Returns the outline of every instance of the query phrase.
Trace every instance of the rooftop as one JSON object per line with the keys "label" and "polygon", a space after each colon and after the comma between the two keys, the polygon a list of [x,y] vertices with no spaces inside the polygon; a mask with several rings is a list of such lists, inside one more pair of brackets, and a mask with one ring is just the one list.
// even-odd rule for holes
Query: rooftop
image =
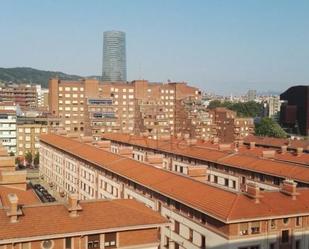
{"label": "rooftop", "polygon": [[172,172],[160,169],[154,167],[98,148],[73,139],[53,134],[41,135],[41,142],[70,154],[75,157],[85,160],[92,164],[105,169],[148,188],[154,191],[216,218],[227,223],[237,222],[240,220],[250,220],[282,216],[291,216],[305,213],[309,215],[309,189],[299,189],[300,195],[293,201],[291,197],[280,192],[262,192],[263,197],[258,204],[253,200],[244,194],[240,193],[235,193],[212,186]]}
{"label": "rooftop", "polygon": [[231,145],[231,149],[222,151],[218,149],[218,145],[214,145],[209,142],[204,143],[200,141],[196,141],[190,145],[190,140],[186,141],[174,138],[166,140],[156,140],[143,137],[124,134],[109,133],[111,134],[103,134],[102,137],[106,139],[143,147],[178,155],[221,164],[225,164],[231,167],[239,168],[285,178],[291,178],[305,183],[309,183],[309,167],[305,167],[309,165],[309,154],[305,153],[299,156],[296,156],[290,153],[283,154],[277,153],[274,158],[268,159],[262,158],[262,150],[256,148],[252,150],[245,146],[235,151]]}
{"label": "rooftop", "polygon": [[12,240],[15,238],[21,240],[25,237],[29,242],[29,238],[34,240],[37,235],[41,237],[45,235],[56,237],[71,233],[79,233],[85,235],[98,233],[108,229],[108,232],[135,229],[138,227],[144,227],[149,228],[167,224],[167,221],[157,213],[148,208],[144,205],[133,200],[98,200],[94,201],[82,201],[78,204],[82,207],[82,211],[78,211],[78,216],[72,218],[69,214],[68,209],[64,204],[46,204],[22,206],[22,214],[15,223],[10,222],[10,218],[7,216],[6,209],[0,207],[0,227],[5,227],[5,229],[0,229],[0,244],[6,240]]}

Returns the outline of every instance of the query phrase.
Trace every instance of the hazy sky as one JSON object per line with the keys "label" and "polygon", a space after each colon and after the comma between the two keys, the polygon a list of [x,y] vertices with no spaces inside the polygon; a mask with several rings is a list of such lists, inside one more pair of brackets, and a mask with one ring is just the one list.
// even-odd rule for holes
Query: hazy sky
{"label": "hazy sky", "polygon": [[121,0],[99,1],[57,0],[0,0],[0,67],[11,67],[24,66],[47,70],[57,70],[72,74],[87,75],[101,75],[102,63],[103,31],[110,30],[121,30],[126,32],[127,46],[127,60],[128,80],[143,78],[152,81],[186,81],[207,91],[227,94],[231,92],[235,94],[245,92],[249,89],[266,90],[283,90],[294,84],[309,84],[309,0],[242,0],[210,0]]}

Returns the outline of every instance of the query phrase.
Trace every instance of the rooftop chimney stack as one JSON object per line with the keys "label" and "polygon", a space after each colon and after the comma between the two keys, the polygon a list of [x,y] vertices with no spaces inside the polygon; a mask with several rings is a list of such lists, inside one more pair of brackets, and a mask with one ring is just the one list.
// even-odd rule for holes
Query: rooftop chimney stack
{"label": "rooftop chimney stack", "polygon": [[22,212],[18,205],[18,198],[16,194],[14,194],[10,193],[9,195],[8,193],[9,206],[9,210],[7,212],[7,216],[11,217],[10,218],[10,222],[12,223],[14,223],[18,222],[18,216],[22,215]]}
{"label": "rooftop chimney stack", "polygon": [[77,217],[78,215],[78,211],[81,211],[82,209],[83,208],[79,205],[78,200],[78,194],[76,193],[72,193],[69,195],[68,202],[68,209],[71,217]]}
{"label": "rooftop chimney stack", "polygon": [[260,193],[260,189],[257,184],[253,183],[247,183],[247,188],[245,194],[249,197],[253,199],[254,199],[255,203],[260,203],[260,199],[262,196]]}
{"label": "rooftop chimney stack", "polygon": [[281,148],[281,153],[283,154],[287,152],[287,147],[288,149],[287,145],[282,145]]}
{"label": "rooftop chimney stack", "polygon": [[303,148],[302,147],[298,147],[296,150],[296,155],[298,156],[302,155],[303,151]]}
{"label": "rooftop chimney stack", "polygon": [[255,142],[250,142],[249,148],[252,149],[254,149],[256,144]]}
{"label": "rooftop chimney stack", "polygon": [[286,180],[288,179],[284,180],[281,186],[280,191],[285,194],[293,197],[291,198],[294,200],[295,200],[297,195],[299,195],[299,193],[297,193],[297,183],[292,180]]}

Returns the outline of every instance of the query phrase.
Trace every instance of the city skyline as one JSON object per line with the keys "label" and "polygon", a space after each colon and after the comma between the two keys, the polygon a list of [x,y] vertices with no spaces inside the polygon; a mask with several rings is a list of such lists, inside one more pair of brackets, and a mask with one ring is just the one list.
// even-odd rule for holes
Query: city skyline
{"label": "city skyline", "polygon": [[[172,1],[151,3],[142,2],[131,4],[119,1],[109,2],[93,2],[89,4],[78,1],[62,3],[55,1],[47,1],[43,3],[37,1],[15,2],[4,1],[2,5],[3,14],[0,18],[0,27],[4,35],[0,45],[6,48],[1,52],[2,67],[10,67],[27,66],[40,69],[62,71],[66,73],[82,75],[101,75],[102,65],[102,32],[106,30],[123,30],[128,34],[127,45],[128,80],[145,79],[152,81],[185,81],[204,90],[224,94],[246,93],[248,89],[281,91],[295,84],[308,85],[308,62],[309,50],[307,45],[309,40],[307,29],[309,22],[307,14],[309,7],[307,1],[298,1],[296,5],[289,1],[272,2],[262,1],[253,1],[249,3],[244,1],[228,2],[197,1],[188,3]],[[52,13],[57,13],[57,18],[50,18]],[[87,19],[83,18],[86,14],[92,17]],[[42,42],[41,37],[45,37]]]}

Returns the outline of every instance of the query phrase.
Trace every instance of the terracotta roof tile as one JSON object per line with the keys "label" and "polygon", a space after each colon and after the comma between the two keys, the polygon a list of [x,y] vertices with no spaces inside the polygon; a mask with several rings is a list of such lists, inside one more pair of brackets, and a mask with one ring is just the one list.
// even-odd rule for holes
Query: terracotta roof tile
{"label": "terracotta roof tile", "polygon": [[22,209],[23,215],[18,218],[18,223],[11,223],[6,214],[6,210],[0,208],[0,227],[4,227],[7,229],[0,229],[0,240],[8,239],[40,236],[79,232],[83,232],[107,229],[126,227],[132,227],[142,225],[153,225],[154,227],[158,224],[165,224],[168,222],[157,213],[148,208],[144,205],[133,200],[96,200],[98,201],[80,202],[83,211],[79,211],[77,217],[70,217],[68,210],[63,204],[45,204],[30,206],[24,206]]}
{"label": "terracotta roof tile", "polygon": [[[221,189],[166,170],[159,169],[149,165],[102,150],[91,145],[84,144],[80,142],[64,137],[52,134],[40,136],[42,142],[62,150],[96,165],[140,184],[146,187],[196,209],[223,220],[230,221],[234,219],[239,219],[239,216],[244,219],[253,219],[257,217],[264,217],[280,215],[289,215],[304,212],[309,212],[309,205],[304,206],[298,210],[284,204],[292,201],[291,197],[287,198],[283,193],[266,193],[261,204],[256,204],[248,197],[242,194],[238,194]],[[301,197],[294,201],[294,205],[299,206],[303,205],[304,199],[309,198],[309,189],[302,190]],[[254,165],[251,167],[258,167],[273,168],[265,164],[255,165],[257,163],[250,157],[240,163],[248,163]],[[283,208],[282,211],[276,208],[277,203],[273,200],[278,199]],[[232,160],[240,161],[232,156]],[[250,210],[256,210],[251,212]]]}

